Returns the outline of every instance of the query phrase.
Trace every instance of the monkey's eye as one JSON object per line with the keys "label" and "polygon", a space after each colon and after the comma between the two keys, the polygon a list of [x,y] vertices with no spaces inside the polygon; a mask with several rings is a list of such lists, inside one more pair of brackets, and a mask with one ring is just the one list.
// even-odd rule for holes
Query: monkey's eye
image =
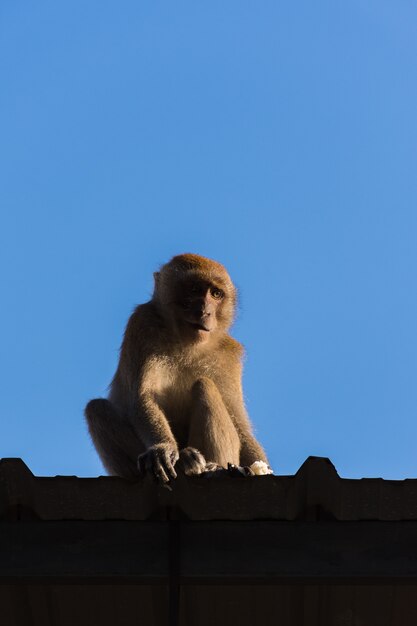
{"label": "monkey's eye", "polygon": [[217,288],[211,288],[210,292],[212,297],[219,300],[223,298],[224,294],[223,291]]}

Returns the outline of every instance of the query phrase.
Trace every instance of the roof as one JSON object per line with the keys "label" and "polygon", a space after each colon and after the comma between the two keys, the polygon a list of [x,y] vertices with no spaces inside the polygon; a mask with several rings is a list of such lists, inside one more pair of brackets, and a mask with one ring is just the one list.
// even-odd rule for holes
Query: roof
{"label": "roof", "polygon": [[14,626],[41,624],[46,626],[151,624],[155,626],[208,626],[238,621],[241,626],[274,623],[284,626],[416,626],[417,614],[417,480],[341,479],[329,459],[309,457],[294,476],[219,477],[213,478],[179,476],[169,491],[148,478],[132,482],[113,477],[79,478],[75,476],[35,477],[21,459],[0,460],[0,579],[1,625]]}
{"label": "roof", "polygon": [[77,520],[127,520],[172,519],[173,512],[189,520],[268,520],[307,521],[319,520],[360,521],[369,520],[392,521],[417,520],[417,479],[387,480],[370,478],[356,479],[341,478],[329,458],[309,457],[293,476],[220,477],[212,478],[178,476],[171,489],[157,485],[150,477],[133,482],[116,477],[80,478],[72,476],[36,477],[20,458],[7,458],[0,460],[0,519]]}

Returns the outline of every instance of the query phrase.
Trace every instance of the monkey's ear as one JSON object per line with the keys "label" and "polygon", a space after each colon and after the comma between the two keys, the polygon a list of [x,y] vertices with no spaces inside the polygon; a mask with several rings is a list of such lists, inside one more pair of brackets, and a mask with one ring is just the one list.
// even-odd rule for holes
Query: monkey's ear
{"label": "monkey's ear", "polygon": [[159,285],[160,277],[160,272],[155,272],[153,273],[154,281],[154,287],[156,291]]}

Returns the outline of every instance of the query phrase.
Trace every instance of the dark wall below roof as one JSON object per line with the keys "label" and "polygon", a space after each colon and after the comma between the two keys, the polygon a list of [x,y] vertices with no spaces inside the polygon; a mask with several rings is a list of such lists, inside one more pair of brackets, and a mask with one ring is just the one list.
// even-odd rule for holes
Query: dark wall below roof
{"label": "dark wall below roof", "polygon": [[[181,589],[178,626],[224,626],[236,624],[240,626],[268,626],[272,624],[282,626],[415,626],[417,622],[417,595],[415,586],[388,585],[273,585],[244,587],[233,585],[188,586]],[[1,622],[2,626],[158,626],[169,626],[168,603],[168,588],[163,586],[111,585],[59,585],[51,583],[33,586],[23,585],[0,586]]]}

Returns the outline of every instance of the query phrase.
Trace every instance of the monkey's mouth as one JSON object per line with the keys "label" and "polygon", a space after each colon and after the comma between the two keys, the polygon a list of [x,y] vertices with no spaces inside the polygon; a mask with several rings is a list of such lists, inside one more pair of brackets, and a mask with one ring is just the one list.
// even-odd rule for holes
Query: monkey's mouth
{"label": "monkey's mouth", "polygon": [[188,322],[188,324],[197,330],[198,330],[206,332],[210,332],[211,330],[211,328],[207,325],[202,322]]}

